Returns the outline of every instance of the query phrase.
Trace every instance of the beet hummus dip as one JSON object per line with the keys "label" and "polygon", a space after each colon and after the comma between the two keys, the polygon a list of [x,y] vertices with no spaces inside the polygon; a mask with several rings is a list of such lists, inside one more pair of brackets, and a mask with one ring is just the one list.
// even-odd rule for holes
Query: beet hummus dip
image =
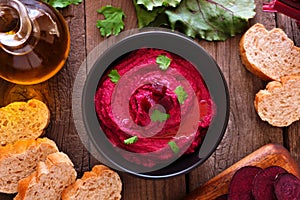
{"label": "beet hummus dip", "polygon": [[131,52],[122,57],[112,64],[101,78],[95,96],[95,108],[99,120],[100,126],[112,145],[123,152],[129,152],[122,157],[135,163],[150,167],[169,159],[186,154],[195,152],[200,146],[215,113],[214,104],[206,85],[200,74],[193,64],[181,57],[177,55],[161,49],[143,48]]}

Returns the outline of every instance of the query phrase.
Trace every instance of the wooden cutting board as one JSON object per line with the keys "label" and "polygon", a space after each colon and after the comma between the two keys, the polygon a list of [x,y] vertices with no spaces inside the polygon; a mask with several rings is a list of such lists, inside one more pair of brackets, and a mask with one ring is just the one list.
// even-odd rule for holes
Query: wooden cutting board
{"label": "wooden cutting board", "polygon": [[285,149],[282,145],[276,144],[269,144],[262,147],[257,150],[236,163],[227,169],[204,184],[199,188],[191,192],[185,199],[188,200],[213,200],[220,195],[228,193],[228,187],[231,179],[234,173],[240,168],[244,166],[250,165],[259,167],[264,168],[274,165],[281,166],[289,172],[295,175],[300,179],[300,172],[299,167],[295,160],[291,156],[287,149]]}

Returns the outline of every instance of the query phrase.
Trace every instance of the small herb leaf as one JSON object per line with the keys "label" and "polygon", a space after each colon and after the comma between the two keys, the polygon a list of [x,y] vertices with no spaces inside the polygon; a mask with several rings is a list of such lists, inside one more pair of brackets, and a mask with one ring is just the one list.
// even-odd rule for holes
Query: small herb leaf
{"label": "small herb leaf", "polygon": [[124,143],[127,144],[133,144],[137,142],[138,138],[137,136],[133,136],[129,138],[124,140]]}
{"label": "small herb leaf", "polygon": [[162,122],[167,120],[168,118],[169,120],[170,115],[166,113],[162,113],[162,112],[158,110],[154,110],[151,115],[151,117],[150,117],[153,122],[158,122],[156,121]]}
{"label": "small herb leaf", "polygon": [[171,141],[169,142],[168,143],[168,144],[173,152],[176,154],[179,153],[179,148],[176,143],[177,142]]}
{"label": "small herb leaf", "polygon": [[114,83],[117,83],[119,80],[121,76],[120,75],[117,70],[111,70],[108,76],[109,76],[110,80]]}
{"label": "small herb leaf", "polygon": [[185,91],[183,87],[182,86],[178,86],[175,90],[176,91],[174,91],[177,96],[178,100],[180,104],[183,104],[186,99],[187,99],[188,95]]}
{"label": "small herb leaf", "polygon": [[171,59],[164,55],[159,55],[156,59],[156,63],[159,65],[160,69],[165,70],[167,70],[171,63]]}
{"label": "small herb leaf", "polygon": [[125,15],[122,9],[114,7],[110,5],[106,5],[108,6],[103,6],[101,9],[97,10],[97,12],[104,15],[105,19],[103,20],[97,20],[97,24],[96,25],[100,30],[100,32],[103,37],[107,37],[111,35],[117,35],[123,30],[125,25],[123,21],[123,17],[125,17]]}

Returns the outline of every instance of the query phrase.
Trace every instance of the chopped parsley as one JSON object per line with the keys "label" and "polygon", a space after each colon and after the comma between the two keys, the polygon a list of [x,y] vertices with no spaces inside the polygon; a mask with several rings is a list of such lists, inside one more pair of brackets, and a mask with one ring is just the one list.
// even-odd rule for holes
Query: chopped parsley
{"label": "chopped parsley", "polygon": [[156,59],[156,63],[158,64],[160,69],[165,71],[166,70],[167,70],[171,63],[171,59],[164,55],[159,55]]}
{"label": "chopped parsley", "polygon": [[171,141],[169,142],[168,143],[168,144],[173,152],[176,154],[179,153],[179,148],[176,143],[177,142]]}
{"label": "chopped parsley", "polygon": [[113,69],[115,70],[111,70],[108,76],[113,83],[117,83],[119,80],[121,76],[120,75],[117,70]]}
{"label": "chopped parsley", "polygon": [[176,91],[174,91],[177,96],[178,100],[180,104],[183,104],[185,100],[186,100],[188,96],[183,87],[182,86],[178,86],[175,90]]}
{"label": "chopped parsley", "polygon": [[158,110],[154,110],[151,115],[151,117],[150,117],[153,122],[157,122],[158,121],[162,122],[167,120],[168,118],[169,120],[170,115],[166,113],[164,113]]}
{"label": "chopped parsley", "polygon": [[127,144],[133,144],[137,142],[138,138],[137,136],[133,136],[129,138],[124,140],[124,143]]}
{"label": "chopped parsley", "polygon": [[125,15],[121,8],[117,8],[110,5],[106,5],[108,6],[103,6],[101,9],[97,10],[97,12],[104,15],[105,19],[101,20],[97,20],[96,26],[100,29],[100,32],[103,37],[107,37],[111,35],[117,35],[123,30],[125,25],[123,19],[125,16]]}

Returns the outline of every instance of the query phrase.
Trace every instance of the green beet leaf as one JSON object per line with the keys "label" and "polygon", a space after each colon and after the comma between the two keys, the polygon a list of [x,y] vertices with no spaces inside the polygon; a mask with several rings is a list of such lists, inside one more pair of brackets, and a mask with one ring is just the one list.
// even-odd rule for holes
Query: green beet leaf
{"label": "green beet leaf", "polygon": [[255,14],[254,10],[255,6],[254,0],[183,0],[181,4],[174,10],[168,10],[165,12],[168,16],[170,23],[172,29],[176,29],[179,27],[185,34],[194,38],[198,36],[203,39],[211,41],[216,40],[225,40],[241,32],[247,28],[248,23],[248,19],[253,17]]}
{"label": "green beet leaf", "polygon": [[125,16],[124,11],[123,13],[122,9],[114,7],[110,5],[106,5],[108,6],[103,6],[101,9],[97,10],[97,12],[104,15],[105,19],[101,20],[97,20],[97,24],[96,25],[100,30],[100,32],[103,37],[107,37],[111,35],[117,35],[123,30],[125,25],[123,19]]}
{"label": "green beet leaf", "polygon": [[47,3],[53,7],[58,8],[64,8],[72,4],[77,5],[83,1],[81,0],[42,0]]}
{"label": "green beet leaf", "polygon": [[152,8],[164,6],[166,7],[169,6],[175,7],[182,1],[180,0],[137,0],[137,4],[142,5],[148,10],[151,11],[154,9]]}
{"label": "green beet leaf", "polygon": [[242,32],[247,28],[249,19],[255,16],[255,4],[254,0],[182,0],[180,4],[176,8],[170,7],[156,7],[151,11],[147,10],[144,6],[136,4],[137,0],[133,0],[135,5],[138,20],[138,24],[140,28],[147,26],[151,26],[155,27],[160,26],[169,27],[174,30],[178,30],[193,38],[197,37],[211,41],[216,40],[225,40]]}
{"label": "green beet leaf", "polygon": [[138,27],[141,28],[148,26],[150,23],[156,21],[158,15],[164,13],[165,9],[165,7],[159,7],[155,8],[151,11],[148,11],[144,6],[140,5],[138,5],[136,0],[133,0],[133,1],[135,8],[138,21]]}

